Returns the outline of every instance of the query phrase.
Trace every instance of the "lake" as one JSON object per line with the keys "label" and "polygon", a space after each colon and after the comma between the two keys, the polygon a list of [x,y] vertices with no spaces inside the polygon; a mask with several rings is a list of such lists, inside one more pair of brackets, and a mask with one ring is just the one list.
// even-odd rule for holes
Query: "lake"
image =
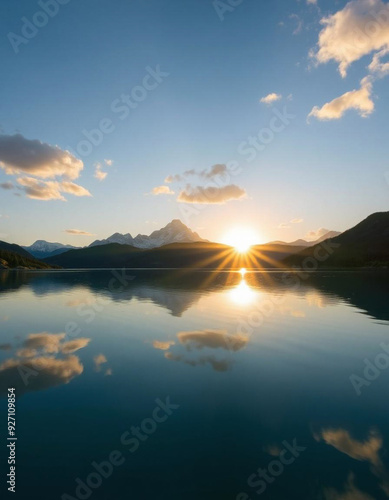
{"label": "lake", "polygon": [[[389,498],[389,328],[389,274],[384,271],[327,271],[298,275],[277,271],[261,272],[101,270],[97,271],[4,272],[0,273],[0,406],[3,432],[6,428],[8,386],[16,389],[16,498],[45,500],[94,499],[104,500],[151,499],[189,500],[318,499],[368,500]],[[6,444],[2,439],[2,471],[8,470]],[[2,473],[4,495],[7,487]]]}

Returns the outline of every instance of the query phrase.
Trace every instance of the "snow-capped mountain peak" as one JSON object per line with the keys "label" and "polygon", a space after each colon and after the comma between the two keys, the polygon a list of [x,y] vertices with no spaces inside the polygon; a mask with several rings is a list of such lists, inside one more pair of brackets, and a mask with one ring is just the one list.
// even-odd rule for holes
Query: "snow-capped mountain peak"
{"label": "snow-capped mountain peak", "polygon": [[163,228],[152,232],[149,236],[145,235],[139,234],[134,238],[128,233],[124,235],[119,233],[116,233],[104,240],[95,240],[90,246],[94,246],[103,245],[111,243],[115,243],[131,245],[135,247],[145,249],[154,248],[173,243],[183,243],[205,241],[195,232],[190,229],[178,219],[175,219],[168,224]]}
{"label": "snow-capped mountain peak", "polygon": [[57,254],[68,250],[78,248],[71,245],[67,245],[56,242],[48,242],[44,240],[38,240],[29,246],[25,246],[21,247],[26,250],[32,255],[37,258],[44,258],[53,255],[54,251]]}

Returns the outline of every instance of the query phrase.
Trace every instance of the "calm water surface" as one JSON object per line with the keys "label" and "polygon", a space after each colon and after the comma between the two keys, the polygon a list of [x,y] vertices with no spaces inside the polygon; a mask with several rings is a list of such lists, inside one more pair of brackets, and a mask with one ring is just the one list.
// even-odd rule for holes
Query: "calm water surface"
{"label": "calm water surface", "polygon": [[[143,499],[199,500],[308,499],[370,500],[389,498],[389,405],[388,390],[389,342],[388,273],[376,272],[321,272],[294,279],[281,273],[154,271],[123,271],[7,272],[0,273],[0,416],[3,437],[6,430],[6,389],[13,385],[17,392],[17,492],[12,498],[47,500],[92,499],[114,500]],[[7,471],[5,442],[2,438],[1,471]],[[2,472],[1,499],[8,494]]]}

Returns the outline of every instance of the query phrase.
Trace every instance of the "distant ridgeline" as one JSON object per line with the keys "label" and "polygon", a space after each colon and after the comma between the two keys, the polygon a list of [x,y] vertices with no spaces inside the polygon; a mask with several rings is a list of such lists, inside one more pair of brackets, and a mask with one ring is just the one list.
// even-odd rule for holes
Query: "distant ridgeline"
{"label": "distant ridgeline", "polygon": [[389,212],[374,213],[352,228],[335,237],[330,240],[333,245],[328,255],[324,258],[324,254],[321,250],[323,243],[304,249],[300,252],[294,255],[288,256],[284,261],[286,266],[300,265],[305,258],[319,256],[320,267],[360,267],[389,266]]}
{"label": "distant ridgeline", "polygon": [[20,246],[6,243],[7,242],[0,241],[0,269],[13,269],[17,268],[22,269],[49,269],[58,268],[58,266],[54,266],[44,262],[37,260],[21,247]]}
{"label": "distant ridgeline", "polygon": [[277,267],[283,258],[301,249],[301,247],[292,247],[280,245],[268,245],[253,247],[249,254],[237,254],[235,250],[229,246],[213,243],[194,242],[196,243],[177,243],[151,249],[140,249],[132,246],[114,243],[76,250],[72,250],[57,256],[44,260],[51,264],[56,264],[66,268],[100,268],[115,267],[120,268],[124,267],[133,268],[175,268],[226,269],[230,268],[239,269],[243,267]]}
{"label": "distant ridgeline", "polygon": [[[385,266],[389,265],[389,211],[372,215],[354,227],[332,238],[308,247],[278,242],[255,246],[246,254],[238,254],[231,247],[208,242],[177,243],[149,249],[141,249],[130,245],[115,243],[102,244],[82,249],[73,250],[45,259],[46,262],[68,268],[88,268],[118,267],[149,268],[269,268],[301,266],[305,258],[319,255],[319,267],[346,267]],[[331,252],[324,258],[322,248],[326,246],[326,241],[333,244]]]}
{"label": "distant ridgeline", "polygon": [[[261,269],[299,267],[304,266],[304,262],[316,262],[316,268],[382,267],[389,267],[389,212],[374,213],[354,227],[340,234],[331,232],[337,235],[323,241],[312,242],[309,247],[303,239],[302,244],[277,242],[254,246],[247,253],[239,254],[230,246],[204,241],[178,242],[150,248],[141,248],[131,245],[107,240],[95,242],[91,246],[79,249],[59,249],[63,253],[53,254],[39,262],[21,246],[0,242],[0,264],[2,269],[20,267],[32,269],[48,269],[52,267],[75,268],[169,268],[229,269],[254,268]],[[183,238],[183,228],[175,221],[168,226],[171,236],[177,237],[177,227],[179,227],[179,239]],[[161,238],[161,231],[151,234],[152,238],[148,237],[147,245],[155,245],[157,238]],[[191,238],[198,239],[197,233],[192,233]]]}

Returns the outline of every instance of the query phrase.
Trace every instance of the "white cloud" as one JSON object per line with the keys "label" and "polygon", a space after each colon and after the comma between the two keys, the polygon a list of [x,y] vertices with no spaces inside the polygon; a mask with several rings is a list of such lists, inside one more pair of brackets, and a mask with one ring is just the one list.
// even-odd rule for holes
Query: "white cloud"
{"label": "white cloud", "polygon": [[[209,170],[205,170],[201,171],[198,175],[206,179],[211,179],[214,177],[225,174],[228,170],[226,165],[224,164],[214,164]],[[194,175],[197,173],[194,171],[190,171],[191,174]]]}
{"label": "white cloud", "polygon": [[94,234],[89,232],[77,229],[67,229],[63,232],[65,232],[69,234],[83,236],[94,236]]}
{"label": "white cloud", "polygon": [[260,101],[262,103],[267,104],[271,104],[282,99],[282,95],[280,94],[275,93],[271,93],[266,96],[261,98]]}
{"label": "white cloud", "polygon": [[16,179],[18,185],[22,186],[28,198],[39,200],[57,200],[66,201],[65,197],[60,193],[68,193],[77,196],[91,196],[91,193],[87,189],[72,182],[64,181],[59,182],[57,181],[44,181],[29,177],[20,177]]}
{"label": "white cloud", "polygon": [[235,185],[228,185],[221,187],[204,187],[200,186],[194,187],[188,185],[186,190],[180,192],[177,201],[185,203],[204,204],[223,204],[229,201],[241,199],[246,197],[246,191],[243,189]]}
{"label": "white cloud", "polygon": [[197,171],[194,169],[186,170],[183,174],[169,175],[166,177],[164,182],[167,183],[179,182],[184,181],[186,177],[196,176],[202,179],[211,179],[218,176],[222,175],[228,172],[228,167],[224,164],[216,164],[208,169]]}
{"label": "white cloud", "polygon": [[44,179],[60,176],[73,180],[79,177],[80,173],[83,168],[83,162],[75,157],[68,151],[62,150],[57,146],[53,146],[43,143],[38,140],[31,140],[27,139],[20,134],[11,135],[0,135],[0,166],[8,175],[26,174],[38,177]]}
{"label": "white cloud", "polygon": [[171,190],[169,186],[162,186],[164,185],[153,188],[152,193],[154,195],[173,195],[175,194],[173,190]]}
{"label": "white cloud", "polygon": [[[62,193],[66,193],[78,196],[92,196],[88,190],[72,181],[78,178],[83,168],[83,162],[74,156],[70,152],[37,140],[28,140],[20,134],[8,135],[2,134],[0,138],[0,168],[4,170],[7,175],[21,175],[16,179],[19,189],[23,190],[28,198],[39,200],[66,200]],[[0,185],[4,189],[12,189],[12,182],[7,182]]]}
{"label": "white cloud", "polygon": [[389,62],[384,62],[383,58],[389,54],[389,3],[385,3],[381,0],[351,0],[345,7],[334,14],[322,19],[320,23],[324,26],[319,35],[317,48],[311,51],[310,55],[317,65],[333,61],[338,64],[339,71],[342,77],[346,77],[349,66],[365,56],[372,54],[372,59],[368,67],[369,75],[362,80],[360,89],[355,89],[344,94],[321,107],[315,106],[309,115],[322,120],[332,120],[341,118],[348,109],[355,109],[362,117],[366,117],[372,113],[375,107],[372,98],[373,84],[376,79],[389,74]]}
{"label": "white cloud", "polygon": [[95,170],[94,177],[100,181],[102,181],[107,177],[108,173],[103,171],[101,163],[96,163],[95,166]]}
{"label": "white cloud", "polygon": [[279,230],[280,229],[288,229],[291,227],[290,224],[299,224],[303,222],[305,220],[301,218],[295,218],[291,220],[290,219],[289,223],[281,223],[277,226]]}
{"label": "white cloud", "polygon": [[58,200],[65,201],[64,197],[59,190],[56,182],[50,182],[40,181],[36,179],[29,177],[17,178],[17,183],[23,186],[25,192],[28,198],[39,200]]}
{"label": "white cloud", "polygon": [[313,231],[315,230],[310,231],[306,234],[305,239],[314,241],[318,239],[326,234],[330,232],[330,230],[325,228],[318,228],[320,229]]}
{"label": "white cloud", "polygon": [[306,0],[308,5],[317,5],[317,0]]}
{"label": "white cloud", "polygon": [[14,186],[12,182],[5,182],[0,184],[0,187],[5,190],[11,190],[15,187]]}
{"label": "white cloud", "polygon": [[368,67],[371,73],[375,74],[379,77],[381,77],[385,76],[389,74],[389,62],[382,62],[382,58],[388,55],[389,53],[389,49],[383,49],[383,50],[379,52],[374,55],[372,61]]}
{"label": "white cloud", "polygon": [[63,181],[57,183],[61,192],[63,192],[71,194],[75,196],[91,196],[91,194],[87,189],[72,182]]}
{"label": "white cloud", "polygon": [[317,50],[313,50],[310,54],[314,61],[318,64],[334,61],[338,63],[340,75],[345,78],[349,66],[354,62],[369,54],[389,48],[389,5],[380,0],[351,0],[345,7],[334,14],[322,19],[321,23],[324,27],[319,35]]}
{"label": "white cloud", "polygon": [[[179,174],[166,176],[165,183],[181,182],[197,176],[198,184],[194,186],[194,182],[187,183],[185,189],[181,189],[177,198],[177,202],[199,204],[223,204],[232,200],[243,199],[246,195],[246,191],[238,186],[232,184],[228,184],[230,181],[230,173],[226,164],[215,164],[209,168],[201,170],[191,169]],[[175,194],[168,186],[160,186],[153,189],[152,194]],[[206,186],[198,185],[204,182]]]}
{"label": "white cloud", "polygon": [[[108,174],[108,173],[104,171],[103,170],[103,165],[99,162],[98,162],[94,164],[95,168],[95,170],[94,177],[100,181],[104,181]],[[113,160],[109,159],[105,159],[104,161],[105,165],[109,167],[113,165]]]}
{"label": "white cloud", "polygon": [[375,107],[372,97],[372,80],[370,77],[366,77],[362,80],[360,89],[347,92],[341,96],[325,104],[321,107],[315,106],[307,117],[314,117],[320,120],[332,120],[339,119],[349,110],[354,109],[363,117],[367,117],[374,111]]}
{"label": "white cloud", "polygon": [[183,179],[182,178],[181,176],[177,174],[178,175],[169,175],[166,177],[164,182],[166,183],[179,182]]}
{"label": "white cloud", "polygon": [[292,14],[288,17],[291,19],[295,20],[297,24],[296,27],[293,32],[293,35],[297,35],[302,31],[303,25],[304,24],[302,19],[296,14]]}

